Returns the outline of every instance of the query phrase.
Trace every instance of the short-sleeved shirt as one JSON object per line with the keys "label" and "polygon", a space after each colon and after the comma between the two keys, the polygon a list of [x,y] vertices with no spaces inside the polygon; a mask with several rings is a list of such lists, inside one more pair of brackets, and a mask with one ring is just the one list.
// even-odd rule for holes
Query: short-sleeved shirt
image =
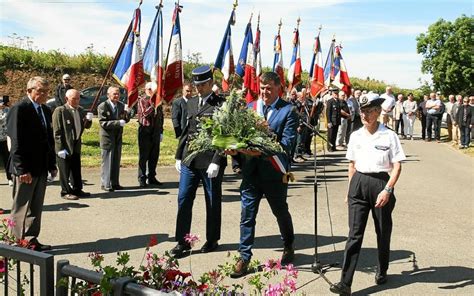
{"label": "short-sleeved shirt", "polygon": [[[382,115],[387,114],[391,114],[396,102],[394,97],[395,96],[384,93],[379,97],[385,99],[381,106],[382,106]],[[383,111],[385,110],[388,110],[388,112]]]}
{"label": "short-sleeved shirt", "polygon": [[[435,114],[439,111],[430,107],[437,106],[441,106],[441,101],[439,99],[433,100],[431,99],[426,102],[426,107],[428,110],[427,113],[430,114]],[[428,109],[429,107],[431,109]]]}
{"label": "short-sleeved shirt", "polygon": [[359,129],[351,134],[351,136],[346,155],[347,159],[355,162],[355,166],[356,170],[362,173],[369,173],[390,172],[393,167],[393,163],[399,162],[405,160],[406,158],[399,139],[394,131],[387,128],[382,124],[380,124],[377,130],[374,134],[370,134],[365,127]]}

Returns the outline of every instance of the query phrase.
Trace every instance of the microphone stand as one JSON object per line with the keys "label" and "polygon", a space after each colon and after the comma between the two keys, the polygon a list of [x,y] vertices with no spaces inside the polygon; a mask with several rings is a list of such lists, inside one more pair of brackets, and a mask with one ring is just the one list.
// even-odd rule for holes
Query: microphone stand
{"label": "microphone stand", "polygon": [[312,131],[311,132],[314,138],[313,139],[314,174],[314,228],[315,246],[314,261],[312,264],[311,269],[313,273],[316,273],[322,276],[328,284],[332,284],[326,277],[324,274],[329,268],[337,266],[338,264],[337,262],[329,264],[321,264],[318,254],[318,228],[317,217],[318,209],[317,211],[318,195],[317,172],[317,153],[316,136],[320,138],[325,142],[332,146],[325,137],[321,135],[316,127],[305,121],[300,122]]}

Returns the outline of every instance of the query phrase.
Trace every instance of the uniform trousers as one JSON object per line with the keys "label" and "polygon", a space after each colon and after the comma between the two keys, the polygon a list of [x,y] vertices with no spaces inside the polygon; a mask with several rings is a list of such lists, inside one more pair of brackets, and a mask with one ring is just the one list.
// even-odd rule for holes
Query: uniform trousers
{"label": "uniform trousers", "polygon": [[[156,174],[156,167],[159,159],[160,149],[160,134],[156,132],[152,126],[144,126],[140,125],[138,131],[139,155],[138,180],[144,180],[148,177],[149,180],[155,178]],[[146,172],[148,167],[148,173]]]}
{"label": "uniform trousers", "polygon": [[184,238],[186,234],[190,233],[191,229],[192,213],[193,203],[196,196],[197,188],[202,180],[206,206],[206,240],[209,242],[217,242],[220,238],[221,231],[222,193],[222,183],[225,167],[221,166],[218,175],[214,178],[208,178],[206,169],[196,169],[182,164],[180,176],[178,198],[178,210],[175,237],[176,241],[180,244],[185,244]]}
{"label": "uniform trousers", "polygon": [[369,213],[371,210],[377,236],[378,262],[378,269],[382,274],[387,271],[389,263],[390,243],[392,228],[392,221],[391,214],[395,205],[395,196],[391,194],[389,201],[386,205],[381,208],[375,208],[375,204],[379,193],[383,190],[390,176],[386,173],[382,173],[364,174],[357,171],[353,176],[350,183],[348,195],[349,223],[349,235],[346,243],[342,268],[341,281],[347,285],[351,286],[358,259],[362,244]]}
{"label": "uniform trousers", "polygon": [[72,155],[68,155],[65,159],[58,157],[56,157],[59,171],[59,179],[61,187],[61,195],[63,196],[67,194],[74,194],[74,192],[82,190],[83,186],[82,182],[81,167],[81,157],[79,153],[73,153]]}
{"label": "uniform trousers", "polygon": [[294,239],[294,232],[292,220],[288,207],[287,196],[288,185],[281,182],[250,182],[244,179],[240,187],[241,199],[240,243],[239,246],[239,252],[242,259],[248,262],[251,258],[252,254],[251,250],[254,244],[256,219],[261,199],[265,195],[274,216],[276,217],[282,239],[286,247],[292,246]]}
{"label": "uniform trousers", "polygon": [[[328,128],[327,135],[328,138],[326,139],[328,140],[327,145],[327,149],[330,151],[336,151],[336,141],[339,125],[334,125],[330,128]],[[332,144],[332,148],[331,146]]]}
{"label": "uniform trousers", "polygon": [[101,182],[103,187],[108,188],[112,188],[116,186],[120,185],[119,180],[120,166],[122,143],[115,144],[111,149],[102,149],[101,152],[102,159],[101,170]]}
{"label": "uniform trousers", "polygon": [[30,240],[39,236],[41,225],[41,220],[48,173],[45,171],[38,176],[32,176],[32,182],[29,184],[20,182],[20,177],[13,175],[14,179],[13,194],[13,203],[11,211],[11,217],[15,223],[14,227],[12,229],[12,234],[18,239],[25,239]]}

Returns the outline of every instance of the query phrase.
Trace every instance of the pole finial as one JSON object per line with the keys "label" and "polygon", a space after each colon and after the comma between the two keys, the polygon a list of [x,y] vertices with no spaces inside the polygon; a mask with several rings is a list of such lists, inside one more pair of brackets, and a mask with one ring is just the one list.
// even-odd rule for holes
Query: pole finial
{"label": "pole finial", "polygon": [[299,25],[301,21],[301,19],[302,18],[298,17],[297,22],[297,29],[299,29]]}
{"label": "pole finial", "polygon": [[235,0],[233,4],[233,9],[235,10],[237,8],[238,4],[238,0]]}

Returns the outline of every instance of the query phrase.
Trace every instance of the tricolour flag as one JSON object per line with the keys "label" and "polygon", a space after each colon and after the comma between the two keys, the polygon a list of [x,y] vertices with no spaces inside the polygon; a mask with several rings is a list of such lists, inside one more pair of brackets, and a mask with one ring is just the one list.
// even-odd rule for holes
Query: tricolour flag
{"label": "tricolour flag", "polygon": [[341,51],[342,47],[340,46],[336,46],[335,48],[334,67],[334,79],[332,83],[344,91],[348,97],[351,95],[351,85],[350,81],[345,64],[345,63],[342,57]]}
{"label": "tricolour flag", "polygon": [[253,49],[253,37],[251,25],[251,17],[246,27],[244,38],[238,61],[236,66],[235,73],[241,77],[243,78],[245,74],[245,69],[247,61],[248,54],[249,50],[251,53]]}
{"label": "tricolour flag", "polygon": [[322,57],[322,51],[320,43],[319,34],[316,38],[314,47],[312,60],[309,73],[311,89],[310,90],[311,97],[315,98],[324,88],[324,73]]}
{"label": "tricolour flag", "polygon": [[330,46],[324,68],[324,84],[328,89],[331,84],[331,83],[334,79],[334,54],[335,40],[333,39]]}
{"label": "tricolour flag", "polygon": [[143,59],[145,73],[150,74],[151,81],[156,82],[157,86],[157,90],[155,94],[154,103],[156,107],[161,103],[163,92],[163,27],[162,10],[162,6],[160,3],[157,7],[157,12],[145,47]]}
{"label": "tricolour flag", "polygon": [[277,73],[280,78],[281,84],[281,89],[279,95],[282,96],[282,95],[285,90],[285,85],[286,85],[285,81],[283,64],[281,40],[280,31],[280,29],[279,28],[278,33],[275,37],[274,42],[274,53],[273,72]]}
{"label": "tricolour flag", "polygon": [[164,86],[163,90],[164,92],[164,99],[168,102],[172,100],[177,90],[179,90],[183,85],[183,72],[182,53],[181,32],[180,27],[179,14],[181,11],[181,7],[177,3],[175,7],[172,20],[173,25],[171,35],[168,51],[167,58],[167,63],[165,75]]}
{"label": "tricolour flag", "polygon": [[231,39],[231,25],[235,25],[235,6],[229,20],[227,26],[216,60],[214,64],[214,69],[218,69],[223,73],[222,87],[223,91],[229,91],[229,80],[231,75],[235,73],[235,68],[233,54]]}
{"label": "tricolour flag", "polygon": [[[287,77],[289,82],[289,86],[288,87],[290,91],[294,86],[298,85],[301,81],[302,68],[300,54],[300,49],[299,30],[297,27],[294,32],[293,44],[293,48],[292,59],[288,70],[288,74]],[[299,25],[299,20],[298,23]]]}
{"label": "tricolour flag", "polygon": [[140,36],[141,11],[138,7],[134,12],[133,18],[127,32],[128,37],[122,49],[118,52],[117,57],[118,55],[117,61],[112,68],[113,77],[117,80],[117,82],[127,89],[128,97],[128,106],[131,107],[137,102],[138,96],[138,89],[145,81],[144,77],[143,60]]}
{"label": "tricolour flag", "polygon": [[252,48],[249,48],[247,54],[247,58],[244,77],[243,86],[246,91],[246,99],[247,103],[255,100],[258,98],[259,90],[259,77],[262,72],[261,62],[260,47],[260,32],[259,25],[258,23],[256,32],[255,41]]}

